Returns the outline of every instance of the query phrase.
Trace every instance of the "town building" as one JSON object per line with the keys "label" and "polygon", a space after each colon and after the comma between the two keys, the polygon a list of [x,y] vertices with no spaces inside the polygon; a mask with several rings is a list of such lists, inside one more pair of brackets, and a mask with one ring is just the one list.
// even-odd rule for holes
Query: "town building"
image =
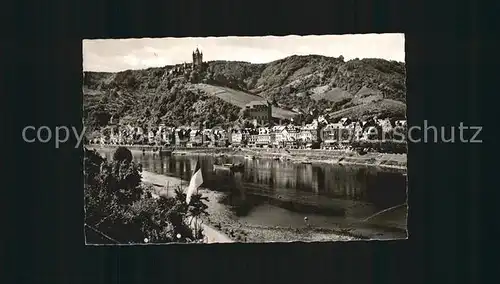
{"label": "town building", "polygon": [[344,127],[340,128],[340,134],[339,132],[340,138],[340,144],[348,144],[352,142],[355,138],[356,130],[356,122],[351,120],[345,124],[341,125]]}
{"label": "town building", "polygon": [[399,120],[395,121],[395,126],[403,127],[407,127],[407,120]]}
{"label": "town building", "polygon": [[202,146],[205,147],[214,147],[215,145],[212,129],[208,128],[204,128],[201,132],[202,138]]}
{"label": "town building", "polygon": [[271,138],[269,128],[265,127],[262,127],[258,128],[258,134],[256,144],[259,147],[267,147],[271,145]]}
{"label": "town building", "polygon": [[174,138],[174,145],[178,147],[186,147],[190,137],[189,136],[188,130],[185,128],[177,128],[175,129]]}
{"label": "town building", "polygon": [[300,129],[299,127],[292,124],[288,124],[282,132],[283,136],[283,143],[284,147],[289,148],[297,148],[297,141],[299,138]]}
{"label": "town building", "polygon": [[[256,131],[255,129],[245,128],[235,128],[237,129],[232,129],[231,138],[231,145],[238,146],[247,146],[252,143],[251,142],[251,136]],[[257,140],[257,136],[255,136],[253,141],[255,145]]]}
{"label": "town building", "polygon": [[156,141],[155,136],[156,136],[155,133],[155,129],[151,128],[148,131],[147,137],[148,143],[148,144],[153,145],[151,144],[155,144]]}
{"label": "town building", "polygon": [[118,129],[118,144],[122,145],[126,144],[126,140],[127,134],[125,129]]}
{"label": "town building", "polygon": [[117,144],[118,142],[118,135],[119,134],[115,133],[115,129],[113,126],[110,131],[109,142],[111,144]]}
{"label": "town building", "polygon": [[121,145],[125,144],[125,140],[126,134],[124,131],[124,130],[117,126],[112,126],[110,129],[109,143],[112,144],[117,145]]}
{"label": "town building", "polygon": [[369,127],[378,126],[377,119],[375,118],[369,118],[371,119],[367,119],[367,120],[362,122],[363,124],[363,128],[364,130]]}
{"label": "town building", "polygon": [[236,146],[240,146],[245,144],[246,142],[244,139],[244,130],[240,128],[236,128],[231,130],[231,145]]}
{"label": "town building", "polygon": [[256,129],[248,129],[248,139],[247,146],[251,147],[255,147],[257,144],[258,137],[259,135],[259,131]]}
{"label": "town building", "polygon": [[314,121],[310,124],[305,125],[301,127],[299,135],[299,139],[304,145],[302,146],[306,147],[311,146],[315,143],[319,141],[320,137],[320,129],[319,124],[317,120],[312,120]]}
{"label": "town building", "polygon": [[349,118],[344,118],[346,117],[342,118],[341,118],[338,123],[344,125],[342,126],[346,126],[352,123],[354,121]]}
{"label": "town building", "polygon": [[320,134],[322,142],[322,147],[328,149],[336,148],[340,147],[341,148],[350,143],[358,137],[362,137],[363,129],[360,122],[351,120],[351,119],[344,118],[339,121],[340,122],[327,124],[324,128],[320,130]]}
{"label": "town building", "polygon": [[175,128],[171,127],[166,127],[162,129],[162,141],[164,145],[172,145],[174,141]]}
{"label": "town building", "polygon": [[320,115],[317,119],[318,124],[322,124],[324,125],[328,124],[328,122],[326,118],[322,115]]}
{"label": "town building", "polygon": [[255,134],[251,134],[248,142],[248,146],[251,147],[255,147],[257,146],[257,142],[258,138],[259,135],[254,133]]}
{"label": "town building", "polygon": [[224,147],[228,146],[229,142],[228,135],[227,131],[221,127],[214,127],[213,130],[212,130],[215,141],[215,145],[218,147]]}
{"label": "town building", "polygon": [[248,103],[245,107],[243,111],[244,112],[244,116],[257,121],[257,123],[263,126],[269,125],[271,123],[272,115],[272,105],[267,101],[263,100],[261,101],[252,101]]}
{"label": "town building", "polygon": [[382,138],[382,128],[377,117],[374,117],[362,122],[363,125],[362,140],[378,140]]}
{"label": "town building", "polygon": [[277,126],[273,126],[270,131],[270,135],[271,143],[273,147],[281,148],[284,147],[284,144],[286,132],[286,126],[282,125],[275,125]]}
{"label": "town building", "polygon": [[201,130],[196,128],[192,128],[189,133],[189,140],[187,143],[187,147],[197,147],[202,146],[203,142],[203,137],[202,132]]}
{"label": "town building", "polygon": [[251,133],[251,129],[245,128],[241,130],[242,134],[242,140],[241,144],[246,146],[250,138]]}
{"label": "town building", "polygon": [[405,120],[396,120],[395,123],[394,131],[398,133],[398,138],[401,137],[406,141],[408,128],[407,125],[407,121]]}
{"label": "town building", "polygon": [[162,139],[165,144],[169,145],[173,144],[174,140],[175,128],[173,127],[165,127],[162,134]]}
{"label": "town building", "polygon": [[156,135],[156,139],[159,143],[164,144],[166,141],[166,128],[165,124],[162,123],[158,125]]}
{"label": "town building", "polygon": [[344,128],[343,124],[337,123],[330,123],[325,126],[321,131],[322,142],[323,144],[323,148],[330,149],[336,147],[339,143],[340,137],[340,129]]}
{"label": "town building", "polygon": [[355,141],[362,139],[363,135],[363,122],[360,121],[356,121],[354,124],[354,140],[357,140]]}
{"label": "town building", "polygon": [[363,131],[362,141],[363,140],[377,140],[379,136],[378,130],[377,126],[367,126]]}
{"label": "town building", "polygon": [[383,140],[388,139],[392,139],[393,126],[390,120],[386,118],[387,119],[378,119],[377,122],[382,132],[382,138]]}

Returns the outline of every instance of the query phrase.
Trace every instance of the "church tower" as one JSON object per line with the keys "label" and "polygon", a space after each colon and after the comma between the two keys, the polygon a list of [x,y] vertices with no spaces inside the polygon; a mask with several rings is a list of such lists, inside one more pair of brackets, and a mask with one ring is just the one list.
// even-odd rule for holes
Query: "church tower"
{"label": "church tower", "polygon": [[201,70],[203,62],[203,56],[202,51],[201,53],[197,47],[196,49],[192,54],[193,60],[193,62],[192,65],[194,71],[196,69]]}

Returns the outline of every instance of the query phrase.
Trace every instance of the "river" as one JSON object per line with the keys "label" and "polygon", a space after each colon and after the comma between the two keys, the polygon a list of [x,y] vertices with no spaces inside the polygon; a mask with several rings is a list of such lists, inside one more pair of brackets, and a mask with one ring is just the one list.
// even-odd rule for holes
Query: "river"
{"label": "river", "polygon": [[[198,159],[200,160],[204,182],[202,187],[226,193],[226,198],[221,201],[231,207],[235,217],[248,224],[262,226],[272,226],[301,227],[305,225],[304,216],[308,217],[309,225],[331,227],[340,222],[360,221],[380,211],[406,202],[406,176],[400,171],[378,169],[374,167],[360,166],[322,165],[294,163],[293,162],[259,158],[251,160],[240,157],[225,157],[178,155],[166,157],[133,151],[134,160],[142,164],[143,169],[160,174],[178,177],[186,181],[186,186]],[[403,209],[381,218],[381,222],[402,229],[406,228],[406,205]],[[239,163],[244,163],[244,173],[235,175],[225,171],[213,171],[214,163]],[[112,151],[98,150],[102,155],[111,160]]]}

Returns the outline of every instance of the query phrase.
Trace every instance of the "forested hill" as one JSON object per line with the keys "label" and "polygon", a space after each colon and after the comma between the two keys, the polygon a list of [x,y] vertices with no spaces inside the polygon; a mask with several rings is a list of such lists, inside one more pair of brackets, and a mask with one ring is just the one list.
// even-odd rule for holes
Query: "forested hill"
{"label": "forested hill", "polygon": [[307,56],[292,56],[265,64],[253,64],[245,62],[223,61],[206,62],[202,72],[193,71],[180,65],[140,70],[131,70],[115,73],[84,72],[84,118],[86,126],[93,128],[107,125],[112,116],[114,122],[147,124],[163,122],[170,125],[202,124],[205,120],[211,124],[231,124],[240,119],[240,108],[250,100],[265,99],[273,103],[273,116],[281,118],[302,117],[298,114],[323,113],[335,118],[339,115],[365,117],[376,115],[380,117],[404,117],[406,109],[405,63],[377,59],[357,59],[346,61],[342,58],[309,55]]}

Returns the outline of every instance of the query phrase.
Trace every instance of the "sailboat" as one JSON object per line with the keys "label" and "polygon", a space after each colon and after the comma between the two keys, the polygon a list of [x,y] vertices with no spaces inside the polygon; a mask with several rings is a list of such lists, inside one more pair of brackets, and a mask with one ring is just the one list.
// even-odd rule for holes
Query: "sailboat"
{"label": "sailboat", "polygon": [[239,163],[233,164],[235,163],[227,163],[225,164],[214,164],[213,167],[213,171],[221,170],[225,171],[240,172],[244,169],[244,165],[243,163]]}

